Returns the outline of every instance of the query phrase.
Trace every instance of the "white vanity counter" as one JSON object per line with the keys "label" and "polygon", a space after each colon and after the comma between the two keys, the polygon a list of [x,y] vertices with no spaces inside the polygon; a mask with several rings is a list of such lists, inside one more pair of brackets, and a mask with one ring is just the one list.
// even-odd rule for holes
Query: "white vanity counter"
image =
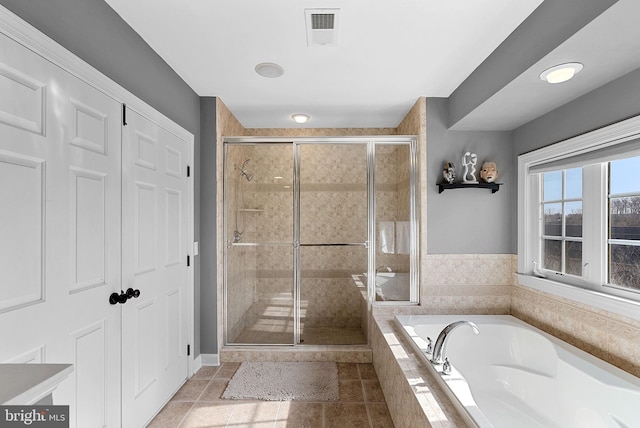
{"label": "white vanity counter", "polygon": [[73,365],[69,364],[0,364],[0,404],[7,405],[28,405],[43,402],[47,404],[51,404],[51,394],[55,388],[73,372]]}

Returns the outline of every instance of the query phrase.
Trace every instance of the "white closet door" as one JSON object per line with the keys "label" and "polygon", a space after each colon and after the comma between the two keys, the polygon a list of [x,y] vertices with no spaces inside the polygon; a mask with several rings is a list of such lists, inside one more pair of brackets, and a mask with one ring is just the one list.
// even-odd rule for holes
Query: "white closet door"
{"label": "white closet door", "polygon": [[140,297],[131,299],[123,305],[122,334],[122,373],[123,427],[142,427],[176,391],[188,376],[187,341],[187,298],[188,284],[187,253],[188,196],[187,163],[188,146],[186,142],[127,108],[127,125],[123,127],[123,240],[122,251],[124,287],[140,291]]}
{"label": "white closet door", "polygon": [[108,303],[110,293],[120,290],[121,279],[120,244],[121,181],[120,158],[120,104],[0,33],[0,344],[0,361],[25,362],[73,363],[75,371],[54,393],[54,404],[69,404],[71,427],[88,428],[120,425],[120,305],[113,306]]}

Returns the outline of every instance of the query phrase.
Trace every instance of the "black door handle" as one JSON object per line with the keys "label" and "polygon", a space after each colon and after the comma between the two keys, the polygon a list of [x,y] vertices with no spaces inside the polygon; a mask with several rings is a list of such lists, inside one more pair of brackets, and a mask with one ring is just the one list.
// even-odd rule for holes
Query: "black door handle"
{"label": "black door handle", "polygon": [[119,301],[119,294],[115,292],[114,292],[110,295],[109,299],[109,303],[112,305],[116,305]]}
{"label": "black door handle", "polygon": [[140,295],[140,291],[141,290],[137,289],[128,288],[126,294],[128,298],[138,298]]}
{"label": "black door handle", "polygon": [[115,292],[112,293],[109,298],[109,303],[112,305],[116,305],[117,303],[124,304],[128,300],[128,296],[121,289],[121,293],[119,294]]}
{"label": "black door handle", "polygon": [[118,303],[122,304],[126,303],[128,299],[133,298],[139,298],[140,292],[137,288],[136,290],[129,288],[126,293],[122,289],[120,294],[113,292],[109,297],[109,302],[111,305],[115,305]]}

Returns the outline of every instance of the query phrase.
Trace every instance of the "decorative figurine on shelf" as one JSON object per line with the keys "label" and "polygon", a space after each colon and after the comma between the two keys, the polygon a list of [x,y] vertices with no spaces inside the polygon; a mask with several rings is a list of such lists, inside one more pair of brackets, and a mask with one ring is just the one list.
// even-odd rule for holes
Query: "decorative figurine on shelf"
{"label": "decorative figurine on shelf", "polygon": [[444,178],[445,182],[449,184],[453,184],[455,181],[455,168],[453,163],[451,162],[445,162],[444,169],[442,173]]}
{"label": "decorative figurine on shelf", "polygon": [[[466,152],[463,156],[462,161],[463,167],[464,165],[464,170],[463,183],[475,184],[479,183],[478,182],[475,175],[476,169],[475,167],[477,163],[477,155],[474,153]],[[470,166],[471,171],[468,170]],[[470,176],[470,179],[467,177]]]}
{"label": "decorative figurine on shelf", "polygon": [[499,172],[498,171],[495,162],[484,162],[481,167],[480,176],[482,180],[488,183],[493,183],[498,177]]}

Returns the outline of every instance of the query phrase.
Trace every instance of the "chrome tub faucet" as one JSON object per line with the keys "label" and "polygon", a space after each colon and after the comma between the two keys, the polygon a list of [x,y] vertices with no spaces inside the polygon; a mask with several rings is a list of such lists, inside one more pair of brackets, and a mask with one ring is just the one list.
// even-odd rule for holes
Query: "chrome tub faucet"
{"label": "chrome tub faucet", "polygon": [[433,351],[431,359],[431,362],[436,365],[440,365],[445,363],[445,350],[447,342],[449,335],[453,330],[462,325],[466,325],[472,328],[475,334],[479,334],[479,330],[477,326],[472,322],[464,320],[454,322],[446,326],[439,334],[433,347]]}

